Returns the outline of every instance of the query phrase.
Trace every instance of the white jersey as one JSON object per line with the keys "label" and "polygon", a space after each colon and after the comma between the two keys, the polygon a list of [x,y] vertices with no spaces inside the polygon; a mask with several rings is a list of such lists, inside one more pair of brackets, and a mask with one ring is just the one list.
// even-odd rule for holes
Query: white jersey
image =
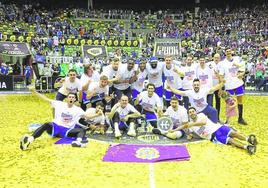
{"label": "white jersey", "polygon": [[[105,121],[105,116],[103,115],[99,115],[101,116],[94,117],[96,118],[86,119],[86,122],[92,125],[100,124],[104,125]],[[88,108],[86,111],[87,114],[96,114],[96,109],[94,108]]]}
{"label": "white jersey", "polygon": [[64,82],[62,86],[58,91],[60,93],[64,95],[68,95],[70,92],[73,93],[77,93],[77,92],[82,90],[82,86],[80,81],[77,77],[74,82],[70,82],[69,77],[66,77]]}
{"label": "white jersey", "polygon": [[115,105],[119,105],[119,106],[116,110],[116,112],[118,112],[120,119],[124,118],[126,116],[131,113],[138,113],[138,112],[132,105],[128,103],[126,107],[124,108],[121,107],[119,103]]}
{"label": "white jersey", "polygon": [[156,86],[154,87],[159,87],[163,85],[162,79],[162,75],[163,71],[164,62],[159,62],[158,61],[157,66],[154,70],[151,66],[150,63],[147,63],[146,66],[146,70],[148,74],[148,82],[153,84]]}
{"label": "white jersey", "polygon": [[206,65],[205,66],[203,69],[200,65],[198,65],[196,71],[196,76],[200,81],[200,87],[203,88],[211,88],[213,85],[213,81],[212,77],[213,73],[211,69]]}
{"label": "white jersey", "polygon": [[173,124],[173,128],[176,128],[183,125],[183,123],[184,123],[188,122],[188,118],[187,111],[183,106],[178,105],[178,109],[176,111],[170,106],[169,106],[164,114],[165,115],[169,116],[172,120]]}
{"label": "white jersey", "polygon": [[146,70],[145,69],[142,73],[139,69],[137,76],[137,80],[132,84],[132,89],[134,89],[140,92],[142,92],[144,88],[144,81],[146,80],[147,74]]}
{"label": "white jersey", "polygon": [[51,103],[51,105],[54,109],[55,107],[55,117],[52,122],[57,124],[58,125],[68,128],[74,128],[79,119],[84,115],[85,115],[85,112],[80,108],[74,105],[70,108],[68,106],[66,102],[59,101],[53,100]]}
{"label": "white jersey", "polygon": [[[110,80],[116,77],[118,70],[115,71],[112,67],[112,65],[107,65],[109,66],[104,67],[103,71],[101,75],[106,75],[108,78]],[[111,86],[112,86],[112,84],[108,85]]]}
{"label": "white jersey", "polygon": [[[197,114],[197,121],[199,121],[201,119],[206,119],[206,125],[202,126],[194,126],[190,128],[190,132],[191,131],[195,133],[202,138],[209,140],[211,140],[211,137],[213,133],[219,129],[222,125],[217,123],[213,123],[205,114],[201,113]],[[193,122],[191,119],[190,122]]]}
{"label": "white jersey", "polygon": [[148,91],[144,91],[140,93],[139,103],[142,105],[143,109],[147,111],[154,112],[157,107],[161,107],[162,109],[162,103],[159,96],[158,96],[155,92],[152,97],[149,97],[148,95]]}
{"label": "white jersey", "polygon": [[212,70],[212,74],[213,86],[217,86],[215,85],[219,84],[219,80],[217,76],[217,74],[219,74],[220,69],[221,65],[221,61],[217,63],[213,62],[215,61],[211,61],[207,63],[207,66]]}
{"label": "white jersey", "polygon": [[193,63],[192,62],[191,66],[187,66],[187,65],[183,67],[181,67],[182,72],[184,73],[184,77],[182,81],[182,87],[184,90],[188,90],[193,88],[193,81],[196,77],[196,65]]}
{"label": "white jersey", "polygon": [[166,79],[165,81],[165,85],[167,85],[167,84],[176,89],[181,89],[182,87],[182,80],[178,74],[173,70],[178,67],[175,67],[177,66],[172,65],[171,69],[167,69],[167,68],[165,65],[163,68],[163,73]]}
{"label": "white jersey", "polygon": [[88,91],[87,92],[89,93],[96,92],[96,95],[102,95],[104,96],[109,94],[109,88],[108,84],[106,87],[100,87],[100,86],[99,82],[93,82],[91,83],[90,83],[88,87]]}
{"label": "white jersey", "polygon": [[[234,58],[230,61],[226,59],[224,60],[223,61],[220,71],[220,75],[223,75],[226,82],[225,85],[225,89],[228,90],[234,89],[239,87],[243,85],[243,80],[238,78],[237,75],[239,71],[245,71],[245,67],[240,60],[240,58],[236,56],[237,57],[232,57]],[[239,69],[238,67],[234,65],[234,63],[240,65],[242,66]]]}
{"label": "white jersey", "polygon": [[87,84],[89,80],[91,81],[98,82],[100,79],[100,75],[97,71],[93,71],[92,76],[90,77],[86,74],[82,74],[81,78],[80,78],[82,86],[83,86]]}
{"label": "white jersey", "polygon": [[[135,75],[135,71],[134,66],[130,72],[127,68],[127,64],[122,64],[119,68],[119,69],[117,73],[116,77],[118,77],[120,81],[123,80],[123,81],[128,80],[128,82],[132,76],[133,77]],[[129,86],[130,88],[130,86],[129,82],[127,83],[114,84],[114,87],[119,90],[126,90]]]}
{"label": "white jersey", "polygon": [[211,89],[205,88],[200,88],[199,92],[196,93],[193,89],[191,90],[189,90],[185,91],[185,94],[189,97],[189,101],[194,108],[196,108],[196,111],[199,112],[203,111],[207,106],[208,105],[207,102],[207,95],[209,94],[209,90]]}

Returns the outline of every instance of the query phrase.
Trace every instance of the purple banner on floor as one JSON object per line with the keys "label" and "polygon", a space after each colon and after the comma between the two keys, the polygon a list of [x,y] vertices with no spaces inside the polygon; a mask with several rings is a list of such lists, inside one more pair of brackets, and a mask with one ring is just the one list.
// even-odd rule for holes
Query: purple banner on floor
{"label": "purple banner on floor", "polygon": [[119,145],[110,146],[103,159],[103,161],[112,162],[139,162],[150,163],[155,162],[172,161],[189,160],[190,156],[186,147],[187,146],[181,145],[137,145],[117,144]]}
{"label": "purple banner on floor", "polygon": [[63,138],[59,139],[59,140],[54,143],[56,144],[71,144],[73,140],[74,142],[75,138]]}

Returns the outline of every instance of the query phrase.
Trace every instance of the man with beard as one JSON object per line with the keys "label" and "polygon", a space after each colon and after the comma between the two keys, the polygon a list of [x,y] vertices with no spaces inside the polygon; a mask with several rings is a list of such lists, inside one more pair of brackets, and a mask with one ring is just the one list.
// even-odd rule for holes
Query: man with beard
{"label": "man with beard", "polygon": [[[250,155],[255,154],[256,150],[257,140],[256,136],[252,134],[248,136],[244,136],[244,135],[232,129],[228,126],[219,124],[220,123],[214,123],[207,118],[203,113],[197,113],[196,109],[194,107],[190,107],[188,110],[188,115],[190,120],[189,123],[185,124],[184,127],[195,133],[202,138],[205,139],[209,140],[215,143],[225,144],[229,144],[236,147],[246,150]],[[242,143],[244,142],[248,142],[246,144]]]}
{"label": "man with beard", "polygon": [[116,76],[116,78],[113,83],[114,83],[114,93],[116,98],[115,100],[116,102],[120,100],[122,95],[126,95],[130,101],[131,99],[131,94],[132,94],[130,85],[134,82],[133,77],[134,77],[136,73],[134,68],[135,62],[133,59],[129,59],[127,62],[127,64],[123,64],[120,66]]}
{"label": "man with beard", "polygon": [[219,89],[223,87],[224,83],[224,82],[219,83],[219,84],[214,87],[210,88],[200,88],[200,83],[199,79],[194,79],[193,84],[193,89],[185,91],[181,91],[168,86],[172,92],[179,94],[183,96],[188,96],[191,104],[191,106],[195,107],[198,113],[202,113],[201,112],[208,116],[209,119],[215,123],[219,122],[218,121],[218,114],[216,109],[209,105],[208,106],[207,100],[207,96],[209,93],[213,93],[214,91]]}
{"label": "man with beard", "polygon": [[150,62],[146,64],[146,69],[148,76],[148,82],[154,84],[155,88],[155,93],[161,98],[161,102],[162,104],[163,88],[163,84],[162,79],[163,69],[164,63],[158,61],[157,57],[151,57],[150,60]]}
{"label": "man with beard", "polygon": [[184,107],[179,105],[179,101],[178,101],[177,97],[173,96],[171,99],[170,103],[171,105],[169,106],[164,114],[164,116],[166,116],[170,117],[173,123],[173,126],[171,130],[165,131],[161,130],[157,128],[155,128],[151,131],[155,134],[161,134],[171,139],[177,139],[181,138],[184,134],[183,125],[186,125],[184,124],[188,123],[188,118],[187,111]]}
{"label": "man with beard", "polygon": [[145,71],[147,61],[145,60],[140,60],[142,61],[138,62],[138,68],[134,77],[133,78],[134,81],[132,85],[131,84],[132,92],[132,99],[133,101],[136,100],[137,96],[143,91],[144,87],[144,81],[146,80],[147,74],[146,69]]}

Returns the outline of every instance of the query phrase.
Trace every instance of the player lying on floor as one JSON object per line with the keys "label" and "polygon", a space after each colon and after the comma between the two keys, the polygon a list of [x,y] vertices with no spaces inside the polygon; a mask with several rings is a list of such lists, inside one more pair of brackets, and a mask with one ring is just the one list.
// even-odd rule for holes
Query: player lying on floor
{"label": "player lying on floor", "polygon": [[[247,150],[250,155],[254,154],[256,151],[257,140],[256,136],[252,134],[247,137],[242,134],[223,124],[215,123],[214,123],[206,116],[202,113],[197,114],[196,110],[193,106],[188,109],[189,123],[185,124],[185,128],[188,128],[202,138],[209,140],[215,143],[228,144],[232,145],[239,148]],[[247,142],[248,143],[243,143],[243,142]]]}

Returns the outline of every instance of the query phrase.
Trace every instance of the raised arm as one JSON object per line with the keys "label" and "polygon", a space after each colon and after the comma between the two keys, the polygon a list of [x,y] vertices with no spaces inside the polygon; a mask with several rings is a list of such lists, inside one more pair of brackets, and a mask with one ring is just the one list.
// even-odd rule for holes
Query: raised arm
{"label": "raised arm", "polygon": [[225,84],[225,80],[221,80],[223,81],[213,87],[209,90],[209,93],[213,93],[213,92],[218,90],[222,88]]}
{"label": "raised arm", "polygon": [[167,89],[168,89],[174,93],[182,96],[186,96],[186,95],[185,91],[181,91],[174,88],[169,85],[167,85]]}
{"label": "raised arm", "polygon": [[44,95],[39,93],[35,90],[34,86],[30,86],[32,87],[29,87],[29,89],[33,95],[34,95],[43,100],[51,103],[53,101]]}

